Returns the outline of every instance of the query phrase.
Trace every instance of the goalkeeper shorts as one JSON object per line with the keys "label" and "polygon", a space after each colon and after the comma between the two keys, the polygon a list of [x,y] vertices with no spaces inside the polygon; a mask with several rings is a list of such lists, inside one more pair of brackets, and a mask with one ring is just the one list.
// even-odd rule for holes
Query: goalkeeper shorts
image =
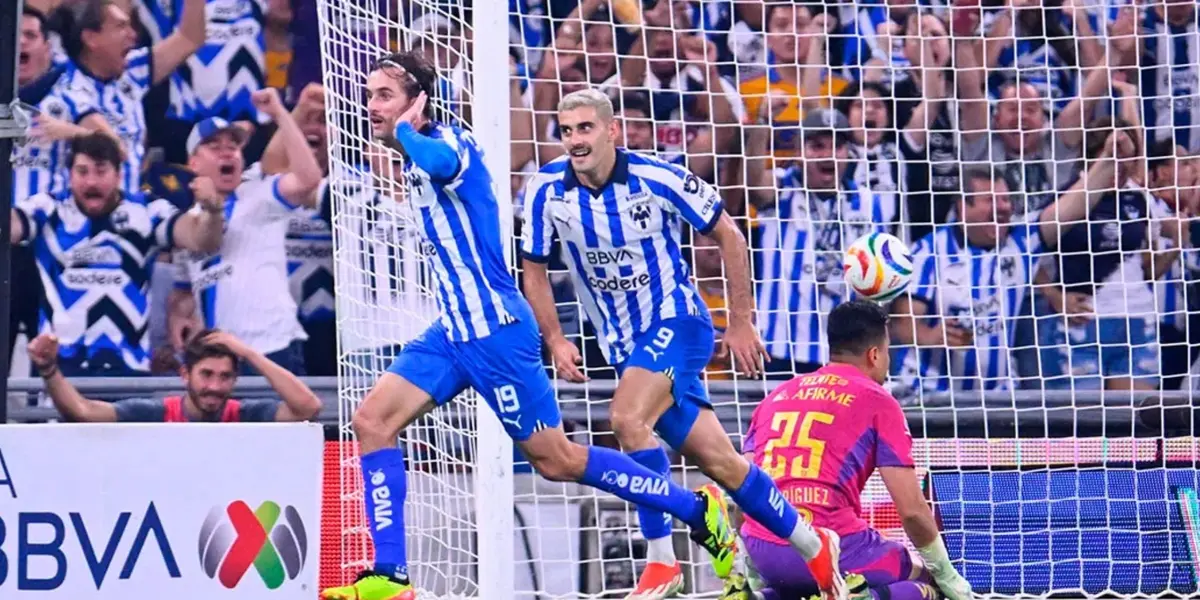
{"label": "goalkeeper shorts", "polygon": [[[914,558],[904,544],[884,539],[876,530],[868,529],[841,537],[840,569],[844,572],[860,574],[865,578],[869,587],[876,588],[907,580],[929,582],[928,574],[922,569],[914,573]],[[801,597],[816,593],[818,587],[799,552],[790,545],[781,544],[747,535],[743,540],[748,556],[764,583],[784,598]]]}

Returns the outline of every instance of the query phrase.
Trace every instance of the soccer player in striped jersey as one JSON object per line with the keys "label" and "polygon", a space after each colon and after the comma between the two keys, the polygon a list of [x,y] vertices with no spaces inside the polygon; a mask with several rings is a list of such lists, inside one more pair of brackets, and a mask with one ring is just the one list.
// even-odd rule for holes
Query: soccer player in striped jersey
{"label": "soccer player in striped jersey", "polygon": [[438,72],[420,51],[389,55],[373,65],[367,81],[367,109],[373,136],[401,153],[400,177],[408,189],[405,201],[419,225],[436,283],[441,316],[425,333],[405,346],[392,366],[382,375],[355,413],[353,423],[361,449],[367,513],[375,546],[375,565],[350,586],[324,590],[320,596],[326,600],[411,600],[416,597],[408,577],[404,524],[406,477],[403,453],[395,446],[398,433],[420,416],[472,387],[488,403],[525,457],[540,474],[554,481],[575,481],[676,516],[693,528],[693,539],[715,556],[730,552],[734,535],[720,507],[710,496],[694,493],[612,449],[580,446],[566,439],[551,383],[541,363],[541,341],[534,315],[505,264],[498,204],[480,148],[471,133],[435,121],[427,98],[437,90]]}
{"label": "soccer player in striped jersey", "polygon": [[62,85],[73,102],[94,107],[102,113],[121,140],[126,157],[123,169],[123,190],[140,190],[140,171],[145,153],[146,119],[142,100],[152,87],[162,82],[202,45],[206,39],[205,20],[205,0],[184,0],[181,26],[170,35],[148,48],[134,48],[136,36],[130,17],[114,0],[84,0],[71,8],[74,21],[73,33],[64,41],[71,59],[65,66]]}
{"label": "soccer player in striped jersey", "polygon": [[[560,376],[572,381],[584,382],[579,351],[562,333],[545,268],[554,236],[561,240],[577,293],[590,320],[602,334],[601,345],[606,360],[617,369],[621,378],[610,407],[614,432],[623,449],[642,465],[668,476],[669,458],[654,436],[655,431],[728,492],[744,513],[754,516],[776,535],[791,542],[811,564],[823,590],[840,594],[843,582],[833,568],[837,560],[837,536],[814,530],[785,502],[769,476],[737,453],[712,409],[701,374],[715,350],[713,323],[685,262],[679,231],[683,223],[717,241],[729,283],[729,319],[722,341],[741,371],[751,377],[760,374],[764,350],[755,326],[746,240],[728,215],[716,190],[681,167],[615,147],[622,135],[609,98],[597,90],[584,90],[565,95],[557,110],[566,156],[549,163],[531,178],[526,191],[522,247],[525,288]],[[672,549],[670,519],[646,506],[639,508],[639,525],[649,544],[648,565],[629,599],[656,600],[682,591],[681,569]],[[714,557],[714,568],[722,579],[730,575],[733,552]],[[710,485],[700,490],[724,508],[721,491]]]}
{"label": "soccer player in striped jersey", "polygon": [[962,222],[941,226],[917,242],[913,251],[915,281],[910,294],[896,299],[893,305],[893,334],[901,347],[896,356],[901,380],[923,391],[970,390],[1003,390],[1012,387],[1010,348],[1014,340],[1014,324],[1031,284],[1040,255],[1059,247],[1060,223],[1073,223],[1087,218],[1089,208],[1101,200],[1100,181],[1114,182],[1115,173],[1104,172],[1114,164],[1111,155],[1099,161],[1084,182],[1079,182],[1043,210],[1020,222],[1012,223],[1013,203],[1005,178],[998,170],[986,167],[964,167],[962,176],[966,190],[956,208]]}
{"label": "soccer player in striped jersey", "polygon": [[[954,568],[913,468],[912,441],[905,416],[897,401],[882,387],[890,372],[888,314],[877,302],[857,300],[836,306],[829,315],[826,333],[831,362],[813,373],[798,376],[774,389],[754,411],[742,449],[772,475],[788,500],[816,526],[831,528],[842,538],[842,551],[838,568],[847,572],[853,600],[922,600],[939,597],[933,583],[950,600],[972,600],[971,586]],[[755,519],[749,517],[741,530],[752,578],[766,585],[753,593],[745,583],[723,595],[721,600],[787,600],[803,598],[817,590],[817,580],[787,543],[773,535]],[[863,520],[859,497],[876,468],[891,495],[905,531],[921,557],[913,557],[903,543],[885,540]]]}

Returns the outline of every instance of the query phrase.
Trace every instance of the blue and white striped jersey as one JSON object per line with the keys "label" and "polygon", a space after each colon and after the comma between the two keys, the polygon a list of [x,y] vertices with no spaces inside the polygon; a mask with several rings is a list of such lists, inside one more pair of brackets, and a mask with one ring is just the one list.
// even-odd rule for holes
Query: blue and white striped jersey
{"label": "blue and white striped jersey", "polygon": [[[211,117],[222,117],[230,121],[246,120],[259,121],[259,116],[251,101],[251,94],[265,86],[265,42],[264,31],[268,6],[267,0],[206,0],[206,43],[169,77],[170,103],[167,113],[169,118],[195,122]],[[184,0],[139,0],[139,12],[154,44],[171,35],[179,26]]]}
{"label": "blue and white striped jersey", "polygon": [[724,206],[716,190],[682,168],[659,159],[618,148],[615,168],[608,183],[601,190],[590,190],[580,183],[566,156],[550,162],[531,178],[526,187],[522,250],[525,259],[537,262],[549,262],[553,236],[559,237],[580,301],[600,336],[601,348],[610,364],[619,365],[629,357],[637,336],[663,320],[685,315],[708,315],[707,308],[692,281],[680,240],[681,218],[703,235],[715,228]]}
{"label": "blue and white striped jersey", "polygon": [[487,337],[504,325],[514,322],[524,301],[506,264],[501,238],[498,204],[492,189],[492,178],[483,161],[483,154],[472,134],[460,128],[432,122],[421,133],[448,144],[458,154],[459,170],[449,181],[437,181],[409,159],[404,161],[403,176],[407,184],[408,204],[418,223],[424,242],[431,245],[428,255],[435,275],[440,318],[452,341],[465,341]]}
{"label": "blue and white striped jersey", "polygon": [[[901,81],[908,79],[911,64],[904,52],[904,35],[891,36],[889,47],[885,47],[884,42],[888,39],[877,34],[880,27],[893,21],[886,5],[881,4],[873,6],[864,6],[858,10],[853,20],[845,24],[842,34],[848,37],[843,49],[844,76],[852,80],[861,80],[861,68],[874,58],[886,62],[881,83],[889,86]],[[896,23],[901,26],[905,24],[902,19]]]}
{"label": "blue and white striped jersey", "polygon": [[1036,217],[1024,222],[1010,224],[1007,236],[999,248],[980,248],[967,244],[961,226],[942,226],[919,240],[913,248],[914,279],[911,291],[912,302],[926,305],[927,313],[973,331],[974,347],[962,349],[896,347],[893,364],[897,366],[898,378],[916,388],[928,391],[1009,389],[1012,375],[1010,351],[1016,328],[1016,318],[1030,289],[1042,244]]}
{"label": "blue and white striped jersey", "polygon": [[1191,22],[1180,26],[1165,23],[1155,10],[1147,8],[1142,22],[1139,37],[1144,45],[1141,73],[1140,90],[1143,100],[1144,122],[1148,135],[1147,146],[1162,140],[1172,140],[1192,153],[1200,151],[1200,32],[1196,21],[1200,18],[1200,10],[1194,10]]}
{"label": "blue and white striped jersey", "polygon": [[122,189],[132,194],[140,189],[140,171],[145,152],[146,122],[143,106],[143,99],[151,87],[153,79],[152,54],[150,48],[137,48],[126,55],[125,71],[118,77],[108,81],[98,79],[73,61],[65,66],[63,95],[76,104],[93,107],[102,113],[121,140],[126,152],[126,159],[122,171]]}
{"label": "blue and white striped jersey", "polygon": [[756,291],[758,324],[769,354],[773,357],[797,362],[826,363],[828,353],[824,332],[825,319],[832,308],[850,297],[841,276],[843,249],[861,236],[874,232],[890,232],[899,218],[893,195],[884,196],[861,189],[852,180],[842,183],[843,190],[836,193],[821,194],[804,191],[799,166],[776,170],[778,199],[775,207],[758,212],[759,231],[750,246],[758,274]]}
{"label": "blue and white striped jersey", "polygon": [[105,218],[91,219],[79,209],[75,201],[66,195],[40,194],[17,202],[13,210],[22,222],[27,241],[32,243],[44,290],[39,330],[52,332],[60,339],[60,361],[75,368],[121,371],[148,372],[151,352],[148,333],[150,275],[157,253],[173,246],[173,226],[181,213],[166,200],[135,201],[126,196],[112,213]]}
{"label": "blue and white striped jersey", "polygon": [[322,182],[319,190],[320,204],[318,208],[300,208],[293,212],[288,224],[286,243],[287,268],[290,291],[299,309],[298,315],[301,323],[306,326],[310,323],[333,320],[335,312],[333,262],[333,236],[329,221],[321,213],[321,209],[329,204],[330,187],[327,180]]}
{"label": "blue and white striped jersey", "polygon": [[[11,160],[13,168],[13,200],[19,201],[41,193],[56,194],[66,189],[69,172],[68,162],[70,147],[67,141],[19,139],[12,149]],[[94,107],[83,101],[78,102],[68,94],[64,93],[64,68],[58,67],[50,70],[40,78],[21,88],[19,98],[21,102],[37,108],[41,114],[75,124],[96,111]]]}

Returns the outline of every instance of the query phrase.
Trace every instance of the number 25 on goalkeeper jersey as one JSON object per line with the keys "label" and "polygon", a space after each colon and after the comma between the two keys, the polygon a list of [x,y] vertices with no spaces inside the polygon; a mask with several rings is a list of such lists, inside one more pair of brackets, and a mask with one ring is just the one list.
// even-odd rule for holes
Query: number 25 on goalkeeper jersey
{"label": "number 25 on goalkeeper jersey", "polygon": [[707,315],[707,307],[692,282],[680,239],[681,218],[702,234],[709,234],[720,218],[724,207],[716,190],[682,168],[658,159],[618,149],[615,166],[609,181],[598,191],[582,186],[566,156],[547,164],[529,181],[525,196],[522,254],[533,262],[548,262],[553,237],[557,233],[577,292],[590,319],[600,332],[601,348],[610,364],[619,365],[631,355],[635,339],[660,321],[683,315]]}

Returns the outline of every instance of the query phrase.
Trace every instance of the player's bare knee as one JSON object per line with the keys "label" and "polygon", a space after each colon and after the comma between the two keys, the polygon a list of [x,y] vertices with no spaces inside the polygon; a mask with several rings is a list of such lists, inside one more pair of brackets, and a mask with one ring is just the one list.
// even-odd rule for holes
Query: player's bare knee
{"label": "player's bare knee", "polygon": [[616,407],[610,408],[610,419],[614,434],[623,449],[627,451],[640,450],[657,444],[654,439],[653,422],[647,422],[646,416],[632,408]]}
{"label": "player's bare knee", "polygon": [[522,452],[539,475],[551,481],[564,482],[577,481],[581,478],[586,467],[587,455],[586,449],[569,441],[560,429],[540,431],[520,445]]}
{"label": "player's bare knee", "polygon": [[[365,402],[352,416],[351,424],[357,440],[366,452],[368,448],[373,449],[384,446],[388,443],[389,435],[383,416],[376,411],[371,409],[371,405]],[[393,432],[390,436],[393,440],[397,432]]]}

